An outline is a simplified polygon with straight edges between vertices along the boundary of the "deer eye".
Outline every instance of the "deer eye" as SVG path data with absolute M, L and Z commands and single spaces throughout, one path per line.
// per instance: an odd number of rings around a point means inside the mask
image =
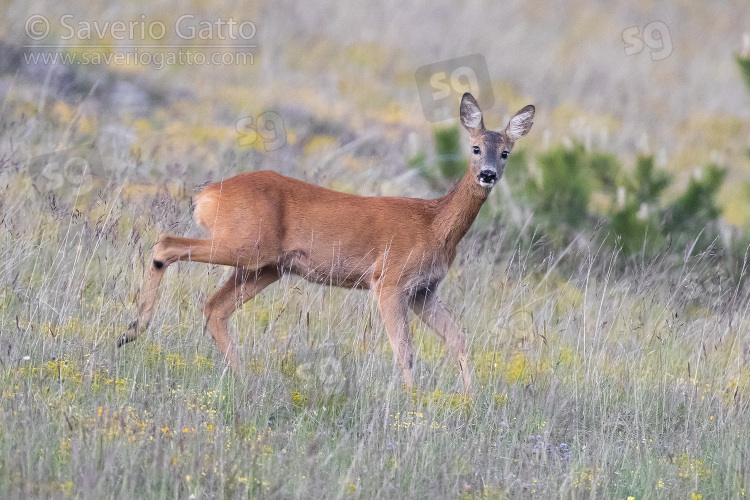
M 474 146 L 473 149 L 473 153 L 478 155 L 481 152 L 479 147 L 478 146 Z
M 502 151 L 501 156 L 501 158 L 506 159 L 508 157 L 509 153 L 509 151 Z

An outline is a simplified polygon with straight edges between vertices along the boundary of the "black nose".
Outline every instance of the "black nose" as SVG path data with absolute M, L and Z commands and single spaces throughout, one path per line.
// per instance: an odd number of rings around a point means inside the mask
M 497 174 L 495 171 L 491 170 L 482 170 L 479 175 L 478 177 L 479 177 L 480 182 L 493 183 L 495 182 L 497 178 Z

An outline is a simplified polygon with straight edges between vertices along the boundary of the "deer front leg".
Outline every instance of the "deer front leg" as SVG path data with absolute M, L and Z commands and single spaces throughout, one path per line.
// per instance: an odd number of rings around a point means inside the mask
M 408 330 L 408 312 L 406 296 L 400 291 L 380 289 L 378 298 L 380 311 L 393 352 L 396 361 L 401 369 L 405 385 L 409 387 L 413 386 L 413 349 L 412 340 Z
M 471 391 L 471 371 L 469 366 L 465 334 L 459 325 L 454 322 L 450 314 L 438 299 L 436 292 L 425 290 L 416 294 L 410 301 L 410 305 L 415 314 L 446 343 L 447 348 L 457 363 L 462 377 L 464 391 L 467 393 Z

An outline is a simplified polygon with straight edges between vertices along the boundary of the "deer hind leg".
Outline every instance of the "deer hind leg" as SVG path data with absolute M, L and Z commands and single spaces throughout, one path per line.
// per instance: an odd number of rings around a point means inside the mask
M 408 328 L 408 312 L 406 296 L 399 291 L 387 291 L 381 289 L 378 298 L 380 311 L 395 358 L 402 372 L 405 385 L 411 387 L 413 383 L 413 344 Z
M 233 252 L 225 247 L 217 247 L 211 239 L 195 239 L 170 236 L 161 236 L 155 246 L 148 276 L 139 293 L 137 318 L 118 341 L 118 347 L 137 339 L 138 335 L 147 328 L 153 316 L 160 284 L 166 270 L 169 265 L 180 260 L 207 263 L 215 263 L 227 265 L 237 264 L 238 252 Z
M 238 267 L 233 274 L 207 302 L 204 308 L 204 313 L 207 328 L 216 342 L 223 355 L 225 360 L 236 374 L 241 371 L 235 350 L 230 338 L 228 330 L 228 320 L 237 308 L 254 297 L 262 290 L 279 279 L 280 276 L 276 266 L 267 266 L 258 270 L 249 271 Z
M 411 298 L 410 305 L 415 314 L 444 341 L 449 351 L 458 365 L 462 378 L 464 391 L 468 393 L 471 389 L 471 373 L 469 365 L 465 335 L 460 326 L 454 322 L 449 312 L 440 302 L 435 292 L 424 290 Z

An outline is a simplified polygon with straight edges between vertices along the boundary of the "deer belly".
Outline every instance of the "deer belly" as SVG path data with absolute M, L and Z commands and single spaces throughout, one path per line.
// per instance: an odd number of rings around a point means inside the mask
M 335 252 L 325 255 L 318 254 L 314 255 L 310 251 L 294 250 L 286 253 L 279 264 L 283 272 L 290 272 L 311 282 L 351 288 L 368 288 L 373 274 L 373 267 L 366 258 L 344 255 Z

